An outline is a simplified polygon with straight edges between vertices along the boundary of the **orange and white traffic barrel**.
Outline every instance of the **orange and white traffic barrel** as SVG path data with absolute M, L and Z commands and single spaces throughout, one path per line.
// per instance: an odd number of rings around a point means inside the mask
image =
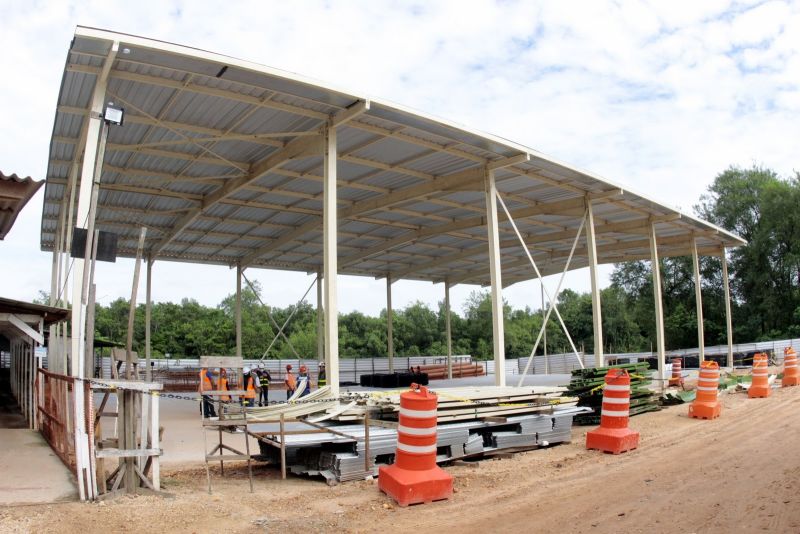
M 603 395 L 600 426 L 586 434 L 586 448 L 616 454 L 632 450 L 638 448 L 640 435 L 637 431 L 632 430 L 628 427 L 630 404 L 630 377 L 626 369 L 612 368 L 606 373 Z
M 682 370 L 682 362 L 681 358 L 671 358 L 672 370 L 672 375 L 669 381 L 669 386 L 680 385 L 683 383 Z
M 770 396 L 771 390 L 768 381 L 768 356 L 764 353 L 759 353 L 754 355 L 753 359 L 752 376 L 752 382 L 748 392 L 748 398 L 764 398 Z
M 718 418 L 721 413 L 721 404 L 718 398 L 718 389 L 720 377 L 720 370 L 717 362 L 706 360 L 700 364 L 699 378 L 697 384 L 695 401 L 690 405 L 688 415 L 693 418 L 708 419 Z
M 378 488 L 391 497 L 401 506 L 407 506 L 411 504 L 424 503 L 450 498 L 453 493 L 453 478 L 436 464 L 437 442 L 437 413 L 438 397 L 426 387 L 412 384 L 412 390 L 400 394 L 400 405 L 397 447 L 394 464 L 390 466 L 380 466 L 379 471 Z
M 784 351 L 784 369 L 782 381 L 782 387 L 795 386 L 800 385 L 800 370 L 798 367 L 798 359 L 796 353 L 792 347 L 787 347 Z

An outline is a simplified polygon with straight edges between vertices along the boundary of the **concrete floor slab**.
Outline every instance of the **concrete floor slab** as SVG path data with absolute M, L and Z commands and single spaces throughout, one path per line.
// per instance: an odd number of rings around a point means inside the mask
M 16 429 L 0 428 L 0 505 L 36 504 L 78 500 L 76 482 L 73 475 L 55 454 L 41 435 L 37 431 L 26 429 Z

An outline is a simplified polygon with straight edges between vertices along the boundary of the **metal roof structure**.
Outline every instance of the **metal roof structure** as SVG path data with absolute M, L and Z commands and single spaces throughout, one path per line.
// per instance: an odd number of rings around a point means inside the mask
M 41 318 L 45 326 L 65 320 L 69 314 L 69 310 L 63 308 L 33 303 L 0 297 L 0 314 L 34 315 Z
M 37 181 L 29 177 L 22 178 L 16 174 L 6 175 L 0 170 L 0 240 L 4 240 L 14 223 L 19 213 L 44 183 L 43 181 Z
M 139 226 L 148 227 L 145 254 L 155 259 L 316 272 L 322 269 L 323 146 L 319 131 L 330 121 L 345 118 L 338 127 L 338 239 L 339 273 L 457 283 L 488 284 L 490 279 L 484 178 L 487 167 L 494 169 L 497 188 L 544 275 L 562 270 L 589 201 L 593 206 L 599 264 L 650 258 L 649 230 L 655 222 L 660 256 L 690 255 L 694 238 L 700 254 L 715 254 L 745 241 L 713 225 L 518 144 L 405 109 L 397 105 L 336 89 L 297 75 L 205 51 L 109 31 L 78 27 L 67 55 L 51 140 L 41 232 L 41 249 L 54 249 L 60 216 L 69 204 L 71 174 L 79 167 L 95 82 L 106 70 L 108 82 L 106 98 L 126 110 L 124 126 L 110 128 L 103 162 L 97 213 L 97 227 L 119 234 L 119 255 L 135 256 Z M 501 211 L 499 230 L 503 285 L 536 277 L 508 220 Z M 586 242 L 582 236 L 570 267 L 588 266 Z

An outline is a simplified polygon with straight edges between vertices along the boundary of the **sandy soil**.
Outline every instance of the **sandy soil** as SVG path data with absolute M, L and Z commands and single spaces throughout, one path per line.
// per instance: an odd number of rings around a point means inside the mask
M 214 495 L 206 494 L 203 464 L 174 465 L 165 469 L 164 485 L 171 496 L 122 498 L 97 504 L 67 503 L 30 507 L 0 507 L 0 532 L 286 532 L 299 531 L 377 532 L 442 531 L 446 528 L 459 532 L 580 532 L 585 533 L 800 532 L 800 388 L 775 390 L 769 399 L 750 400 L 743 394 L 725 395 L 722 418 L 711 422 L 688 419 L 685 405 L 632 418 L 632 426 L 642 432 L 640 449 L 617 457 L 583 450 L 584 434 L 589 427 L 574 428 L 573 443 L 515 455 L 510 459 L 481 461 L 469 466 L 454 466 L 446 468 L 455 478 L 456 493 L 453 500 L 399 509 L 368 480 L 330 488 L 320 481 L 294 477 L 281 482 L 275 469 L 260 465 L 256 470 L 255 493 L 249 493 L 245 469 L 226 470 L 225 479 L 214 473 Z

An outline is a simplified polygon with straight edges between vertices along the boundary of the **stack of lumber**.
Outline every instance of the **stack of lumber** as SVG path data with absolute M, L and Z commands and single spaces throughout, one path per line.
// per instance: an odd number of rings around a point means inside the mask
M 299 398 L 293 402 L 279 403 L 261 407 L 247 407 L 247 422 L 274 422 L 279 421 L 282 415 L 287 420 L 311 415 L 339 408 L 341 403 L 338 399 L 332 398 L 330 387 L 328 386 L 313 391 L 308 395 Z M 233 418 L 241 417 L 241 408 L 235 404 L 224 405 L 223 415 Z
M 567 391 L 569 395 L 578 397 L 578 406 L 593 408 L 593 413 L 580 415 L 575 417 L 575 424 L 582 425 L 590 425 L 599 424 L 605 375 L 611 367 L 599 367 L 574 370 Z M 651 411 L 656 411 L 660 409 L 657 396 L 649 388 L 651 381 L 648 362 L 640 362 L 638 363 L 621 365 L 613 367 L 627 370 L 630 375 L 631 383 L 630 415 L 632 416 Z
M 439 398 L 437 414 L 439 423 L 501 417 L 520 414 L 550 413 L 554 406 L 574 406 L 578 399 L 561 396 L 566 388 L 537 386 L 517 387 L 483 387 L 435 388 Z M 401 391 L 383 393 L 374 393 L 362 404 L 339 415 L 336 419 L 341 421 L 356 420 L 362 417 L 364 412 L 368 410 L 372 419 L 398 420 Z
M 485 375 L 485 369 L 478 363 L 465 363 L 454 363 L 452 367 L 452 378 L 471 377 L 481 376 Z M 438 380 L 447 378 L 447 364 L 420 365 L 421 372 L 428 375 L 429 380 Z

